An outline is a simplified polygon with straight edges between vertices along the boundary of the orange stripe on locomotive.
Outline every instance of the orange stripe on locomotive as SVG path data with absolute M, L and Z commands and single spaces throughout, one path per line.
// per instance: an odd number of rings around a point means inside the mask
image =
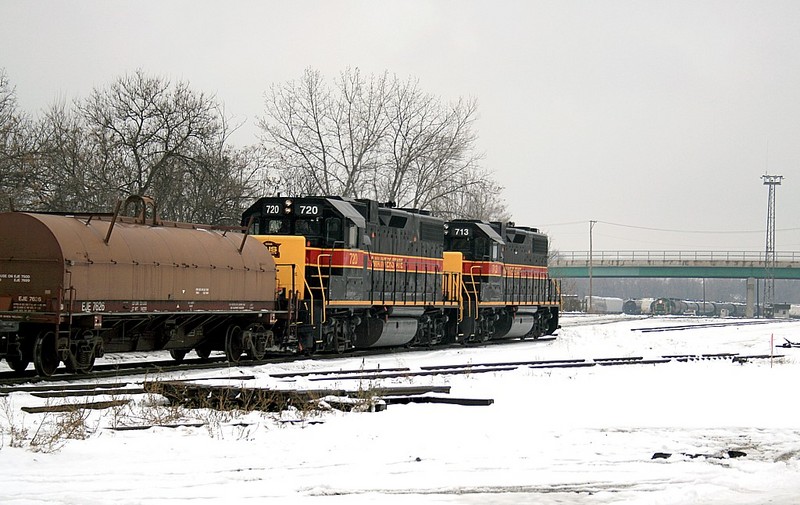
M 439 282 L 441 298 L 434 300 L 380 300 L 381 304 L 389 305 L 416 306 L 433 305 L 456 306 L 460 303 L 460 285 L 463 257 L 460 253 L 445 253 L 443 258 L 438 258 L 383 254 L 351 249 L 332 249 L 307 247 L 305 238 L 301 236 L 283 235 L 260 235 L 255 237 L 268 249 L 275 259 L 277 274 L 277 289 L 286 293 L 296 292 L 299 300 L 305 299 L 314 281 L 311 277 L 321 277 L 322 270 L 337 269 L 368 269 L 374 272 L 393 272 L 415 274 L 434 274 L 440 278 Z M 334 300 L 326 299 L 327 305 L 344 306 L 355 306 L 372 305 L 376 300 Z M 314 270 L 319 271 L 318 275 L 314 276 Z

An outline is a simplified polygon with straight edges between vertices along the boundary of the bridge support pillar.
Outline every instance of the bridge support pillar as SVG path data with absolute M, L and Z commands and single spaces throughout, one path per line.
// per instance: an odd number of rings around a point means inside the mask
M 755 279 L 752 277 L 748 277 L 746 283 L 746 303 L 745 316 L 748 318 L 753 318 L 755 315 Z

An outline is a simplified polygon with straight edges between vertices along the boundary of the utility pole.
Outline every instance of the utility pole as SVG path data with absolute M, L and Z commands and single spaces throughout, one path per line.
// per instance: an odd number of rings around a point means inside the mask
M 587 311 L 589 313 L 593 313 L 593 274 L 592 270 L 593 264 L 593 235 L 592 230 L 597 221 L 593 220 L 588 221 L 590 225 L 589 232 L 589 262 L 588 266 L 589 280 L 589 301 Z
M 775 187 L 781 184 L 783 175 L 762 175 L 763 184 L 768 186 L 768 200 L 767 223 L 765 259 L 765 274 L 764 307 L 764 313 L 766 317 L 772 317 L 773 313 L 774 293 L 774 269 L 776 265 L 775 234 Z

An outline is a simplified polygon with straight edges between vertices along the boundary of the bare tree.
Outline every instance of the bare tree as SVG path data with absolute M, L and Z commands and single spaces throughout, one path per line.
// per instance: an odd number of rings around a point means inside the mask
M 503 200 L 497 197 L 503 190 L 486 172 L 474 168 L 461 176 L 460 184 L 454 184 L 454 186 L 460 186 L 460 190 L 451 192 L 436 201 L 431 205 L 431 209 L 438 215 L 447 219 L 466 218 L 493 221 L 508 222 L 511 218 Z
M 389 160 L 377 180 L 376 194 L 378 198 L 385 198 L 405 207 L 428 208 L 435 202 L 447 198 L 451 193 L 468 191 L 481 156 L 475 153 L 473 147 L 477 138 L 472 128 L 477 112 L 477 102 L 461 100 L 450 106 L 444 106 L 434 96 L 421 92 L 416 81 L 408 81 L 405 85 L 397 86 L 397 92 L 393 97 L 391 108 L 392 112 L 390 142 L 387 148 Z
M 96 89 L 80 107 L 89 132 L 100 149 L 104 171 L 109 187 L 116 183 L 119 193 L 141 195 L 166 189 L 153 187 L 153 181 L 168 178 L 170 172 L 177 172 L 203 145 L 216 139 L 220 135 L 219 107 L 213 97 L 191 91 L 187 83 L 180 82 L 173 86 L 169 81 L 146 75 L 141 70 L 118 79 L 106 89 Z
M 13 206 L 27 206 L 32 197 L 30 189 L 32 184 L 32 176 L 29 164 L 36 150 L 35 136 L 32 131 L 30 120 L 18 110 L 15 89 L 11 84 L 4 69 L 0 68 L 0 210 L 8 209 Z
M 300 81 L 292 81 L 279 86 L 272 86 L 266 97 L 266 116 L 258 123 L 264 133 L 262 139 L 271 149 L 273 166 L 285 174 L 286 186 L 299 193 L 316 193 L 360 196 L 365 173 L 379 162 L 376 147 L 382 139 L 387 126 L 386 106 L 388 78 L 385 74 L 364 79 L 358 70 L 345 70 L 338 78 L 335 92 L 327 88 L 319 72 L 308 68 Z
M 133 194 L 153 196 L 158 204 L 161 217 L 166 219 L 224 224 L 238 224 L 240 212 L 255 195 L 255 188 L 259 186 L 263 157 L 258 149 L 237 149 L 229 144 L 229 137 L 236 128 L 231 128 L 219 104 L 214 97 L 192 90 L 185 81 L 174 84 L 164 79 L 146 75 L 141 70 L 116 80 L 108 87 L 95 89 L 89 98 L 76 104 L 79 118 L 74 130 L 60 127 L 62 115 L 52 114 L 47 124 L 56 132 L 79 131 L 88 138 L 88 143 L 71 152 L 63 141 L 53 149 L 67 159 L 73 154 L 85 164 L 81 173 L 65 170 L 70 182 L 67 190 L 73 197 L 87 191 L 93 203 L 109 202 L 119 197 Z M 64 199 L 53 199 L 52 206 L 62 206 Z M 53 161 L 49 168 L 54 168 L 59 162 Z
M 477 115 L 476 100 L 460 100 L 444 106 L 439 99 L 421 90 L 416 80 L 401 82 L 395 77 L 390 79 L 386 73 L 366 78 L 357 70 L 349 69 L 341 73 L 333 88 L 326 86 L 320 72 L 308 69 L 301 80 L 272 87 L 265 100 L 266 114 L 258 123 L 264 133 L 262 140 L 271 153 L 269 165 L 282 174 L 282 187 L 290 194 L 334 194 L 390 201 L 404 207 L 430 208 L 443 207 L 453 199 L 468 198 L 471 191 L 479 191 L 490 178 L 479 170 L 480 154 L 475 151 L 477 136 L 473 128 Z
M 38 122 L 39 148 L 33 164 L 35 168 L 36 176 L 35 190 L 36 196 L 36 208 L 48 211 L 107 211 L 118 197 L 118 193 L 106 184 L 107 179 L 99 176 L 103 173 L 97 168 L 103 165 L 97 147 L 86 133 L 86 129 L 80 117 L 67 107 L 64 102 L 53 104 Z
M 228 142 L 233 131 L 215 98 L 191 90 L 186 82 L 177 84 L 139 72 L 115 80 L 109 87 L 95 89 L 88 99 L 71 104 L 55 103 L 36 123 L 19 121 L 14 114 L 15 100 L 4 74 L 0 74 L 0 111 L 3 153 L 0 163 L 0 197 L 11 194 L 27 208 L 54 211 L 108 211 L 118 198 L 133 194 L 153 196 L 163 219 L 238 225 L 240 213 L 268 182 L 263 151 L 258 148 L 237 149 Z

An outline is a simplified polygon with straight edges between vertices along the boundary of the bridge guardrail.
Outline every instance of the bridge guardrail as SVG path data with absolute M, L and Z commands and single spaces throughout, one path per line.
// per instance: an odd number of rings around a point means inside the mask
M 622 262 L 667 262 L 684 261 L 707 262 L 711 261 L 732 262 L 765 263 L 766 251 L 658 251 L 624 250 L 622 251 L 593 251 L 590 256 L 590 251 L 559 251 L 551 257 L 549 262 L 552 266 L 561 263 L 576 263 L 581 262 L 588 263 L 590 259 L 595 263 L 607 261 Z M 775 251 L 775 262 L 800 262 L 800 251 Z

